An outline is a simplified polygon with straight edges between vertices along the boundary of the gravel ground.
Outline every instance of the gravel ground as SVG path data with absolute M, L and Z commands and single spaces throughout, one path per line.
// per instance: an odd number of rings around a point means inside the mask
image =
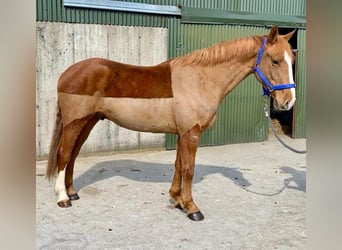
M 216 249 L 305 249 L 306 243 L 305 205 L 306 195 L 306 156 L 293 153 L 285 148 L 271 136 L 267 142 L 239 144 L 199 148 L 196 160 L 195 176 L 193 182 L 193 198 L 206 218 L 199 222 L 190 221 L 182 211 L 173 207 L 168 192 L 172 178 L 176 150 L 148 150 L 112 153 L 78 157 L 75 164 L 74 182 L 81 199 L 73 202 L 73 206 L 65 209 L 57 207 L 54 191 L 54 181 L 50 182 L 45 178 L 46 161 L 36 161 L 36 249 Z M 305 149 L 306 139 L 292 139 L 282 134 L 283 139 L 296 148 Z

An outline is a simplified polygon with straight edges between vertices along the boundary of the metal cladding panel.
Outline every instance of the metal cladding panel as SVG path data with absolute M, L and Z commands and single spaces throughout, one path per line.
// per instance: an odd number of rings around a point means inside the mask
M 297 35 L 298 43 L 298 47 L 297 76 L 297 84 L 296 95 L 297 101 L 296 99 L 295 116 L 295 135 L 294 133 L 295 138 L 306 138 L 306 30 L 298 30 L 298 37 Z
M 231 11 L 242 11 L 259 13 L 276 14 L 288 15 L 297 16 L 306 16 L 306 0 L 276 0 L 278 1 L 270 0 L 234 0 L 230 1 L 214 0 L 209 1 L 205 0 L 181 0 L 182 6 L 197 8 L 217 9 Z
M 176 0 L 118 0 L 116 1 L 125 2 L 129 2 L 142 3 L 158 5 L 164 5 L 175 6 L 180 2 L 182 1 Z
M 267 121 L 263 113 L 263 104 L 262 89 L 260 84 L 253 75 L 250 75 L 233 90 L 222 102 L 218 110 L 216 121 L 212 127 L 202 134 L 200 145 L 202 146 L 259 141 L 266 140 L 268 135 L 268 126 Z M 197 49 L 204 48 L 219 42 L 257 34 L 267 34 L 269 30 L 261 27 L 218 25 L 212 25 L 184 24 L 180 25 L 173 21 L 172 27 L 176 28 L 176 33 L 180 34 L 179 38 L 171 37 L 170 46 L 170 57 L 182 55 L 189 53 Z M 175 148 L 176 142 L 176 136 L 168 134 L 166 138 L 166 148 L 170 149 Z
M 175 6 L 179 4 L 185 7 L 199 8 L 216 9 L 231 11 L 243 11 L 261 13 L 276 14 L 305 16 L 306 10 L 306 0 L 276 0 L 278 1 L 270 0 L 232 0 L 228 1 L 216 0 L 155 0 L 119 0 L 125 2 L 134 2 L 151 4 L 162 5 L 168 5 Z
M 276 0 L 278 1 L 270 0 L 232 0 L 228 1 L 216 0 L 138 0 L 119 0 L 125 2 L 134 2 L 151 4 L 160 5 L 166 5 L 175 6 L 179 4 L 185 7 L 199 8 L 216 9 L 231 11 L 241 11 L 261 13 L 276 14 L 288 15 L 297 16 L 306 16 L 306 0 Z
M 155 14 L 133 13 L 122 11 L 104 10 L 99 7 L 99 9 L 78 8 L 66 7 L 63 4 L 63 0 L 36 0 L 36 5 L 37 21 L 67 22 L 76 23 L 104 24 L 127 25 L 135 25 L 155 27 L 166 27 L 167 21 L 175 16 L 168 16 Z M 229 1 L 213 0 L 209 1 L 203 0 L 165 0 L 167 1 L 159 0 L 125 0 L 127 1 L 116 1 L 141 4 L 152 4 L 158 6 L 178 6 L 211 10 L 233 11 L 258 14 L 279 15 L 293 17 L 300 16 L 302 17 L 306 15 L 306 0 L 281 0 L 277 1 L 271 0 L 237 0 Z M 88 1 L 93 4 L 95 1 Z
M 63 22 L 74 23 L 101 24 L 116 25 L 139 26 L 156 27 L 167 27 L 168 21 L 169 19 L 176 18 L 172 17 L 163 15 L 147 15 L 143 13 L 132 13 L 120 11 L 115 11 L 96 9 L 79 8 L 75 8 L 65 7 L 63 4 L 63 0 L 37 0 L 36 9 L 36 20 L 40 21 Z
M 306 0 L 276 0 L 278 1 L 270 0 L 239 0 L 237 6 L 239 11 L 244 11 L 262 13 L 268 13 L 285 15 L 298 16 L 306 16 Z

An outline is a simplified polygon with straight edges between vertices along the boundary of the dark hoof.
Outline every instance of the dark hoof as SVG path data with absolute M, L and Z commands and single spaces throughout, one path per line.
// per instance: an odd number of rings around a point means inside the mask
M 185 210 L 180 206 L 182 205 L 178 204 L 174 207 L 181 210 Z
M 71 207 L 72 205 L 70 200 L 66 200 L 68 201 L 61 201 L 57 203 L 59 207 L 64 208 Z
M 199 211 L 198 212 L 192 213 L 187 215 L 189 219 L 193 220 L 194 221 L 200 221 L 204 219 L 204 218 L 203 214 Z
M 80 199 L 79 195 L 76 193 L 74 194 L 68 195 L 70 200 L 76 200 Z

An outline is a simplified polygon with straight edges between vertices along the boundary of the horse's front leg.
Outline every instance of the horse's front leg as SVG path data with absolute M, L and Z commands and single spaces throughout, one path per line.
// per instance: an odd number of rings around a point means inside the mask
M 200 138 L 201 131 L 198 125 L 197 125 L 180 136 L 179 146 L 180 148 L 180 158 L 182 178 L 181 199 L 181 205 L 187 212 L 187 216 L 192 220 L 199 221 L 204 219 L 204 217 L 200 210 L 196 205 L 194 201 L 193 202 L 191 187 L 192 189 L 192 181 L 194 173 L 195 163 L 195 158 Z

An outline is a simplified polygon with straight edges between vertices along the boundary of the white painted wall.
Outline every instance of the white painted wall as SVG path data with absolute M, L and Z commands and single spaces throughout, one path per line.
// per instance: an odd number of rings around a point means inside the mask
M 57 94 L 57 82 L 60 75 L 67 67 L 76 62 L 89 57 L 102 57 L 121 62 L 139 65 L 155 65 L 167 59 L 167 28 L 121 26 L 78 24 L 43 22 L 37 22 L 36 27 L 36 44 L 37 48 L 36 57 L 36 156 L 40 158 L 48 155 L 50 143 L 55 121 Z M 93 153 L 95 152 L 147 147 L 163 147 L 165 142 L 165 135 L 148 133 L 136 132 L 122 128 L 108 121 L 104 120 L 99 122 L 92 131 L 89 137 L 81 149 L 81 153 Z

